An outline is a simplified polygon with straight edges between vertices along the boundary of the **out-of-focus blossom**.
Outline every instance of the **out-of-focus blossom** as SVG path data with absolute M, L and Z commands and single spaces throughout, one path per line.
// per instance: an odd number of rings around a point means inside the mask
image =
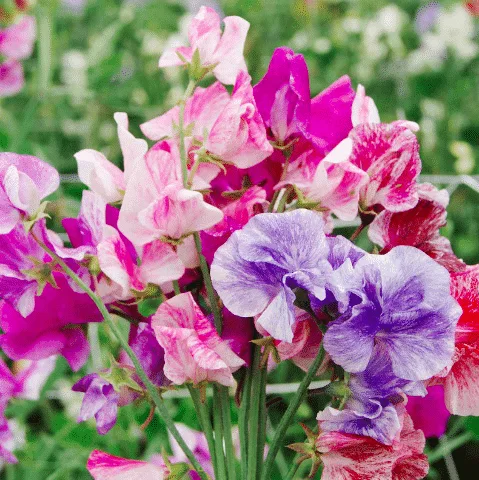
M 415 208 L 402 212 L 392 212 L 385 210 L 376 216 L 369 228 L 368 233 L 370 240 L 383 248 L 381 253 L 386 253 L 398 245 L 408 245 L 413 246 L 423 251 L 450 271 L 465 269 L 465 264 L 454 255 L 449 240 L 439 234 L 439 229 L 446 225 L 446 208 L 449 201 L 449 196 L 446 190 L 439 190 L 431 184 L 418 184 L 418 191 L 419 200 Z
M 359 284 L 354 287 L 354 275 L 350 280 L 349 288 L 358 298 L 343 315 L 330 324 L 324 340 L 325 348 L 335 362 L 350 372 L 360 372 L 365 370 L 374 353 L 384 350 L 391 360 L 393 372 L 397 377 L 408 380 L 425 380 L 437 374 L 444 368 L 451 365 L 454 348 L 454 332 L 461 310 L 457 303 L 450 294 L 450 277 L 446 269 L 415 248 L 400 245 L 385 255 L 367 255 L 358 260 L 353 270 Z
M 14 60 L 21 60 L 31 56 L 36 35 L 36 25 L 35 18 L 32 16 L 25 15 L 17 22 L 4 29 L 0 29 L 0 54 L 9 59 Z
M 22 218 L 34 216 L 38 212 L 41 200 L 55 191 L 59 185 L 59 174 L 54 168 L 36 157 L 11 153 L 0 153 L 0 234 L 9 233 Z
M 5 333 L 0 336 L 0 346 L 7 355 L 14 360 L 26 359 L 39 360 L 57 354 L 63 355 L 74 370 L 78 370 L 87 360 L 89 352 L 89 345 L 80 324 L 101 321 L 101 315 L 92 300 L 85 294 L 73 291 L 64 275 L 57 273 L 53 273 L 54 279 L 58 289 L 47 283 L 42 294 L 37 297 L 34 310 L 31 314 L 24 318 L 5 302 L 0 302 L 0 325 Z
M 325 275 L 331 268 L 326 259 L 328 252 L 323 222 L 319 214 L 303 209 L 299 209 L 292 212 L 280 214 L 261 214 L 252 218 L 243 229 L 233 233 L 226 243 L 217 250 L 211 269 L 213 283 L 225 305 L 232 313 L 244 317 L 260 315 L 257 321 L 273 338 L 289 342 L 293 340 L 293 326 L 296 320 L 293 303 L 295 299 L 294 288 L 301 287 L 319 300 L 324 300 L 326 281 Z
M 0 97 L 6 97 L 14 95 L 21 91 L 25 82 L 23 68 L 20 62 L 13 60 L 8 60 L 0 64 Z
M 145 157 L 138 160 L 138 165 L 129 180 L 119 217 L 118 226 L 121 232 L 136 245 L 144 245 L 156 239 L 171 240 L 177 241 L 190 234 L 213 226 L 223 218 L 223 214 L 220 210 L 205 202 L 201 193 L 183 188 L 183 184 L 178 180 L 176 164 L 179 160 L 176 146 L 167 142 L 162 142 L 151 148 Z
M 319 435 L 316 444 L 323 463 L 322 479 L 327 480 L 354 480 L 358 479 L 379 480 L 420 480 L 426 476 L 429 468 L 427 457 L 423 452 L 425 444 L 424 434 L 419 430 L 415 430 L 412 421 L 406 412 L 402 419 L 402 426 L 401 431 L 392 445 L 384 445 L 368 437 L 334 432 L 324 432 Z
M 424 397 L 409 397 L 406 408 L 413 421 L 415 428 L 422 430 L 426 438 L 435 437 L 441 437 L 445 432 L 450 414 L 445 405 L 444 400 L 444 388 L 440 385 L 435 385 L 427 388 L 427 395 Z
M 18 462 L 17 458 L 15 456 L 12 452 L 16 446 L 15 437 L 11 429 L 8 421 L 2 416 L 0 416 L 0 465 L 4 462 L 14 464 Z
M 444 384 L 446 406 L 452 414 L 461 415 L 479 415 L 479 273 L 477 267 L 470 267 L 465 271 L 451 274 L 452 283 L 451 290 L 453 295 L 457 300 L 463 311 L 458 323 L 456 331 L 456 344 L 452 367 L 444 379 L 438 377 L 438 381 Z
M 98 450 L 94 450 L 90 455 L 87 464 L 87 469 L 95 480 L 163 480 L 169 473 L 168 469 L 164 466 L 160 466 L 149 462 L 120 458 Z
M 162 55 L 159 62 L 159 67 L 177 66 L 190 63 L 195 60 L 195 53 L 199 54 L 199 66 L 206 68 L 212 68 L 214 74 L 219 81 L 226 84 L 234 84 L 239 71 L 246 71 L 246 66 L 243 55 L 244 44 L 249 27 L 249 23 L 240 17 L 234 16 L 224 18 L 225 30 L 221 34 L 220 17 L 212 8 L 201 7 L 198 13 L 191 22 L 188 29 L 188 36 L 190 47 L 181 47 L 165 51 Z

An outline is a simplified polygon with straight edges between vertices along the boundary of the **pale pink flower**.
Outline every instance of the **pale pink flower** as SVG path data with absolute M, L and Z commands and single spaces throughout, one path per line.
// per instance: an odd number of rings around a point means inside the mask
M 41 200 L 55 191 L 59 185 L 59 176 L 57 171 L 49 165 L 36 157 L 11 153 L 0 153 L 0 234 L 5 234 L 11 232 L 17 223 L 24 217 L 32 217 L 39 209 Z
M 205 381 L 214 381 L 226 386 L 234 386 L 234 381 L 232 373 L 243 365 L 244 361 L 233 352 L 226 342 L 220 338 L 211 322 L 207 319 L 194 300 L 192 295 L 188 292 L 176 296 L 161 304 L 157 312 L 153 317 L 152 326 L 158 341 L 165 351 L 165 374 L 174 384 L 182 384 L 189 381 L 195 384 Z
M 30 57 L 33 50 L 33 46 L 36 35 L 36 24 L 35 17 L 24 15 L 18 22 L 11 25 L 4 29 L 0 29 L 0 54 L 9 59 L 20 60 Z
M 122 199 L 128 180 L 140 159 L 147 153 L 148 146 L 145 140 L 135 138 L 128 130 L 128 118 L 126 113 L 118 112 L 113 115 L 117 125 L 118 137 L 123 156 L 124 168 L 125 172 L 111 162 L 100 152 L 90 149 L 84 149 L 74 155 L 78 166 L 78 173 L 80 180 L 94 192 L 98 194 L 108 203 L 118 202 Z
M 392 445 L 384 445 L 369 437 L 355 435 L 338 432 L 324 432 L 319 435 L 316 446 L 320 454 L 324 466 L 322 476 L 322 480 L 418 480 L 426 477 L 429 467 L 427 457 L 423 453 L 425 442 L 424 434 L 419 430 L 414 429 L 411 418 L 405 413 L 403 419 L 402 429 Z
M 132 297 L 131 290 L 142 291 L 150 284 L 160 285 L 171 280 L 177 280 L 183 275 L 185 268 L 178 256 L 171 246 L 158 240 L 147 244 L 142 247 L 137 257 L 132 257 L 131 253 L 127 248 L 118 231 L 108 225 L 105 229 L 105 237 L 98 245 L 98 259 L 102 272 L 121 287 L 121 299 L 127 299 Z
M 249 27 L 249 23 L 240 17 L 234 16 L 224 18 L 225 29 L 222 35 L 220 24 L 220 17 L 213 9 L 202 6 L 191 22 L 188 31 L 188 38 L 191 46 L 171 49 L 164 52 L 159 61 L 159 67 L 180 66 L 191 61 L 196 50 L 199 54 L 200 63 L 202 67 L 214 67 L 213 72 L 218 80 L 226 84 L 234 84 L 239 71 L 246 70 L 246 66 L 243 55 L 244 44 Z
M 379 113 L 374 101 L 371 97 L 366 96 L 364 85 L 358 84 L 357 91 L 352 106 L 352 113 L 351 118 L 353 127 L 362 124 L 369 124 L 380 123 Z
M 179 240 L 190 234 L 213 226 L 223 218 L 223 214 L 220 210 L 205 202 L 201 193 L 183 188 L 182 183 L 177 179 L 176 156 L 177 150 L 164 141 L 153 147 L 140 162 L 134 171 L 128 183 L 120 213 L 118 225 L 121 232 L 136 245 L 143 245 L 156 239 Z
M 95 480 L 163 480 L 169 473 L 166 467 L 143 461 L 124 459 L 95 449 L 90 455 L 87 464 L 87 468 L 89 472 Z
M 23 68 L 21 63 L 15 60 L 8 60 L 0 64 L 0 98 L 14 95 L 21 91 L 25 83 Z

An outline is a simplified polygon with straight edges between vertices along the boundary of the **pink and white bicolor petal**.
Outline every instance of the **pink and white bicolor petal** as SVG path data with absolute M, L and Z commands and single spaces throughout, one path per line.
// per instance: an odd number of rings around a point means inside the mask
M 353 126 L 354 127 L 361 124 L 367 124 L 380 123 L 379 113 L 374 101 L 371 97 L 366 96 L 364 85 L 358 84 L 357 91 L 352 106 L 352 113 L 351 118 Z
M 145 461 L 131 460 L 115 456 L 95 449 L 90 455 L 87 464 L 87 468 L 89 472 L 95 480 L 163 480 L 169 472 L 166 467 L 162 467 Z
M 36 35 L 36 24 L 35 17 L 27 15 L 25 15 L 16 23 L 0 31 L 0 54 L 9 59 L 20 60 L 27 58 L 31 56 Z

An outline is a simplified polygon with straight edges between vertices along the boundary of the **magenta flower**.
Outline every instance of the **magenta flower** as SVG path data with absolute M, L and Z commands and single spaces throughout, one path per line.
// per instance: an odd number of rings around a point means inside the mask
M 31 56 L 36 35 L 36 24 L 35 17 L 25 15 L 17 22 L 4 29 L 0 29 L 0 54 L 9 59 L 20 60 L 27 58 Z
M 57 171 L 48 164 L 35 157 L 27 155 L 20 155 L 13 153 L 0 153 L 0 234 L 8 234 L 24 216 L 29 217 L 34 215 L 39 209 L 41 200 L 55 191 L 59 185 L 59 176 Z
M 316 445 L 323 463 L 322 479 L 327 480 L 354 480 L 358 479 L 379 480 L 420 480 L 426 476 L 429 468 L 427 456 L 423 454 L 425 439 L 423 433 L 419 430 L 415 430 L 409 416 L 405 413 L 402 419 L 402 427 L 399 435 L 392 445 L 384 445 L 368 437 L 334 432 L 328 432 L 320 433 Z
M 454 255 L 449 240 L 439 234 L 439 229 L 446 225 L 446 208 L 449 201 L 447 190 L 440 190 L 428 183 L 418 185 L 417 189 L 419 198 L 417 205 L 413 208 L 403 212 L 392 212 L 385 210 L 376 216 L 369 228 L 368 233 L 370 240 L 383 248 L 381 253 L 385 253 L 395 246 L 400 245 L 408 245 L 413 246 L 423 251 L 450 271 L 463 270 L 466 265 Z
M 87 360 L 89 352 L 89 346 L 80 324 L 101 321 L 101 315 L 92 300 L 85 294 L 76 292 L 71 289 L 65 276 L 56 272 L 53 277 L 59 289 L 47 284 L 42 294 L 36 298 L 35 308 L 31 314 L 24 318 L 5 302 L 0 302 L 0 325 L 4 332 L 0 337 L 0 345 L 4 352 L 13 360 L 27 359 L 38 360 L 57 354 L 63 355 L 74 370 L 78 370 Z
M 186 382 L 197 384 L 203 381 L 215 381 L 223 385 L 230 386 L 234 384 L 232 373 L 245 364 L 218 335 L 214 327 L 201 311 L 190 293 L 183 293 L 161 304 L 152 321 L 152 327 L 159 343 L 165 351 L 165 374 L 174 384 L 182 384 Z
M 324 225 L 319 214 L 303 209 L 299 209 L 291 212 L 280 214 L 265 213 L 253 217 L 243 229 L 233 233 L 226 243 L 218 249 L 211 267 L 211 274 L 214 285 L 225 305 L 235 315 L 246 317 L 260 315 L 257 321 L 274 339 L 291 342 L 293 338 L 293 326 L 296 320 L 293 303 L 295 299 L 294 288 L 301 287 L 319 300 L 324 300 L 326 296 L 326 274 L 332 269 L 327 260 L 328 247 L 324 233 Z
M 12 452 L 15 447 L 15 438 L 5 417 L 0 416 L 0 461 L 4 461 L 7 463 L 14 464 L 18 462 L 17 458 L 15 456 Z
M 365 370 L 374 353 L 384 351 L 390 358 L 393 372 L 397 377 L 408 380 L 427 380 L 451 364 L 454 347 L 454 332 L 461 310 L 450 293 L 450 278 L 446 269 L 439 265 L 422 252 L 411 247 L 400 246 L 393 249 L 385 255 L 364 255 L 356 264 L 349 285 L 352 296 L 350 305 L 347 311 L 330 324 L 324 339 L 325 348 L 335 362 L 351 373 L 360 372 Z
M 7 60 L 0 64 L 0 97 L 6 97 L 15 95 L 22 90 L 25 83 L 23 68 L 21 63 L 15 60 Z
M 169 473 L 166 467 L 157 465 L 149 462 L 120 458 L 98 450 L 94 450 L 90 455 L 87 464 L 87 468 L 89 472 L 95 480 L 164 480 Z
M 202 6 L 197 14 L 189 25 L 188 36 L 191 47 L 181 47 L 165 51 L 159 59 L 159 68 L 183 65 L 191 62 L 195 53 L 198 52 L 201 67 L 213 67 L 213 73 L 220 82 L 233 85 L 239 72 L 247 70 L 243 55 L 244 44 L 249 27 L 249 23 L 240 17 L 234 16 L 224 18 L 225 29 L 222 35 L 219 15 L 211 8 Z
M 445 405 L 444 400 L 444 388 L 440 385 L 428 387 L 426 396 L 422 398 L 418 397 L 409 397 L 406 408 L 413 421 L 415 428 L 422 430 L 426 438 L 435 437 L 441 437 L 445 432 L 450 414 Z

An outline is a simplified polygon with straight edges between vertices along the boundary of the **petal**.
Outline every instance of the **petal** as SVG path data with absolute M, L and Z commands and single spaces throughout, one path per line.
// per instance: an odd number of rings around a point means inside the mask
M 23 15 L 19 21 L 0 31 L 0 53 L 8 59 L 21 60 L 31 56 L 36 35 L 36 24 L 35 17 L 28 15 Z
M 181 260 L 171 246 L 160 241 L 155 241 L 144 246 L 141 257 L 140 276 L 142 280 L 145 284 L 150 283 L 160 285 L 165 282 L 178 279 L 183 275 L 185 268 Z
M 358 125 L 363 124 L 380 123 L 379 113 L 374 101 L 371 97 L 366 96 L 364 87 L 360 84 L 358 84 L 357 90 L 352 106 L 352 123 L 355 128 Z
M 15 60 L 8 60 L 0 64 L 0 97 L 6 97 L 15 95 L 23 89 L 25 83 L 23 68 L 21 63 Z

